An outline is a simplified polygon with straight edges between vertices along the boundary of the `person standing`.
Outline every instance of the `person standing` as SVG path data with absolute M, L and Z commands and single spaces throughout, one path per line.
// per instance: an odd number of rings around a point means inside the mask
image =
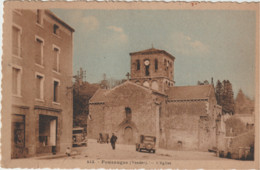
M 115 145 L 117 138 L 118 137 L 113 134 L 115 133 L 112 133 L 112 136 L 110 140 L 111 145 L 113 150 L 115 150 Z

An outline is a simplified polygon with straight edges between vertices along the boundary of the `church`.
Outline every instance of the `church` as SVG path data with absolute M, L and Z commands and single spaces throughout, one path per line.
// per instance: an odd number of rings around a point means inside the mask
M 87 131 L 89 139 L 97 139 L 100 133 L 116 134 L 118 138 L 118 143 L 125 144 L 134 144 L 138 142 L 140 135 L 148 135 L 156 137 L 156 146 L 162 148 L 178 150 L 195 150 L 206 151 L 214 147 L 218 147 L 222 140 L 224 133 L 224 129 L 221 120 L 222 111 L 221 106 L 217 105 L 214 86 L 213 84 L 209 84 L 192 86 L 175 86 L 174 75 L 174 65 L 175 57 L 164 50 L 152 48 L 142 51 L 130 53 L 131 61 L 131 72 L 129 80 L 111 89 L 98 89 L 89 102 L 89 113 L 91 118 L 88 121 L 88 126 Z

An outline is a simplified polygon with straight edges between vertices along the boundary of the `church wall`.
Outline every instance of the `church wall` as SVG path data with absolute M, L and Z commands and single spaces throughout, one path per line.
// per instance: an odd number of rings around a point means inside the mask
M 141 88 L 134 85 L 128 85 L 126 88 L 122 87 L 117 89 L 107 96 L 107 99 L 105 113 L 105 126 L 106 132 L 110 133 L 115 132 L 118 137 L 118 143 L 125 143 L 124 129 L 128 126 L 132 127 L 133 133 L 133 140 L 131 144 L 133 144 L 137 142 L 140 135 L 142 134 L 155 136 L 156 129 L 155 128 L 155 105 L 153 100 L 153 96 L 150 91 Z M 125 121 L 126 117 L 126 113 L 125 109 L 126 107 L 130 108 L 132 116 L 130 125 L 124 124 L 126 125 L 119 126 Z
M 208 130 L 209 122 L 207 121 L 202 121 L 205 123 L 201 124 L 201 117 L 207 117 L 207 103 L 209 102 L 203 101 L 189 101 L 185 102 L 168 102 L 165 108 L 165 112 L 162 117 L 161 123 L 162 125 L 160 146 L 166 148 L 170 149 L 189 150 L 198 150 L 200 145 L 206 146 L 200 149 L 204 150 L 209 147 L 210 139 L 205 136 L 210 136 L 210 131 Z
M 88 138 L 94 139 L 98 139 L 99 137 L 99 133 L 103 132 L 104 128 L 104 104 L 92 104 L 89 106 L 89 110 L 91 117 L 91 121 L 90 119 L 86 120 L 88 121 L 87 123 L 88 127 L 87 128 L 87 132 Z
M 115 88 L 110 91 L 106 96 L 105 100 L 105 104 L 101 105 L 90 105 L 90 112 L 92 119 L 88 121 L 88 138 L 97 138 L 99 133 L 108 133 L 110 137 L 112 133 L 115 133 L 118 138 L 118 143 L 127 144 L 135 144 L 139 139 L 140 135 L 149 135 L 156 136 L 156 115 L 155 117 L 156 108 L 155 99 L 156 95 L 153 95 L 151 91 L 140 86 L 140 87 L 134 84 L 126 83 Z M 126 142 L 126 137 L 125 132 L 127 127 L 131 127 L 133 135 L 130 142 Z M 131 108 L 131 118 L 127 120 L 126 112 L 126 108 Z
M 212 85 L 212 88 L 210 92 L 209 99 L 208 113 L 209 117 L 209 125 L 210 134 L 209 139 L 211 140 L 209 148 L 217 147 L 218 142 L 217 141 L 218 139 L 216 138 L 220 136 L 216 135 L 218 134 L 218 129 L 216 119 L 217 121 L 217 115 L 222 114 L 222 110 L 221 107 L 218 106 L 217 103 L 215 95 L 214 87 Z

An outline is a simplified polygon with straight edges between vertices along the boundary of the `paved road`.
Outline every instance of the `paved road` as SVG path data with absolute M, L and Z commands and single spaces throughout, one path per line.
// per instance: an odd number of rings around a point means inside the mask
M 77 155 L 75 155 L 70 157 L 62 158 L 59 159 L 111 159 L 124 160 L 128 159 L 135 160 L 133 159 L 142 160 L 159 160 L 157 159 L 164 160 L 227 160 L 229 159 L 225 159 L 217 157 L 216 157 L 214 153 L 207 152 L 193 151 L 176 151 L 161 149 L 157 149 L 155 154 L 151 153 L 143 152 L 137 152 L 134 145 L 127 145 L 117 144 L 116 146 L 116 150 L 112 150 L 112 148 L 110 144 L 100 144 L 98 143 L 94 140 L 89 140 L 88 142 L 88 146 L 86 147 L 74 147 L 72 152 Z

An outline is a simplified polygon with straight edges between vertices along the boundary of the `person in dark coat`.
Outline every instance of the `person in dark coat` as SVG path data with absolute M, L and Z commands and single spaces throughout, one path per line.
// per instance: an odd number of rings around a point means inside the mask
M 113 150 L 115 150 L 115 145 L 117 138 L 118 137 L 113 134 L 115 133 L 112 133 L 112 136 L 110 140 L 111 145 Z

